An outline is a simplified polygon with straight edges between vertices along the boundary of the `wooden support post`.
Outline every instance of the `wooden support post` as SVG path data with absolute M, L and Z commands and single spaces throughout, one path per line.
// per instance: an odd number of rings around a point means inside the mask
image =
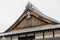
M 54 29 L 53 31 L 53 39 L 55 35 L 54 33 Z
M 35 31 L 34 33 L 34 37 L 35 37 Z M 35 39 L 36 38 L 34 38 L 34 39 Z
M 26 40 L 27 40 L 27 33 L 25 34 L 26 36 Z
M 18 40 L 19 40 L 19 33 L 18 35 Z
M 44 32 L 43 31 L 43 40 L 45 36 Z
M 12 40 L 12 36 L 11 35 L 11 40 Z

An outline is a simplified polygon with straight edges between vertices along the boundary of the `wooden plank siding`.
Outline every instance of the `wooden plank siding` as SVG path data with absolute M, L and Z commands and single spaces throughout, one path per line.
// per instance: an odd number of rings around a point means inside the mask
M 42 25 L 48 24 L 47 22 L 44 21 L 39 19 L 37 15 L 35 16 L 35 14 L 34 13 L 31 13 L 31 18 L 30 19 L 27 19 L 27 16 L 26 13 L 21 16 L 21 18 L 17 21 L 20 22 L 18 26 L 16 26 L 16 24 L 12 26 L 12 27 L 9 29 L 11 32 L 12 30 L 19 30 L 19 29 L 29 28 L 29 27 L 40 26 Z M 34 15 L 33 15 L 34 14 Z M 36 16 L 37 16 L 37 17 Z M 16 26 L 16 27 L 15 27 Z
M 17 27 L 12 30 L 12 31 L 15 30 L 19 30 L 24 28 L 35 27 L 47 24 L 47 23 L 44 22 L 40 20 L 36 17 L 32 15 L 30 19 L 28 19 L 25 17 L 22 21 Z

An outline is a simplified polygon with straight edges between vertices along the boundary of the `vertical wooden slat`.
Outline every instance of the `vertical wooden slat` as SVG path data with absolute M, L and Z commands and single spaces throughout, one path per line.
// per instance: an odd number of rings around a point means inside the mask
M 44 31 L 43 34 L 43 40 L 45 36 L 45 35 Z
M 53 30 L 53 32 L 53 39 L 54 37 L 55 35 Z
M 12 36 L 11 35 L 11 40 L 12 40 Z

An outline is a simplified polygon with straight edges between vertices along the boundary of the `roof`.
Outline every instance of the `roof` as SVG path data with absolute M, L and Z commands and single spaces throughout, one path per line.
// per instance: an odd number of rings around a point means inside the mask
M 50 20 L 51 20 L 56 23 L 60 23 L 60 22 L 59 22 L 56 20 L 50 17 L 49 17 L 41 12 L 40 10 L 39 12 L 39 9 L 29 2 L 28 1 L 28 5 L 26 7 L 36 12 L 41 15 L 41 16 Z
M 20 30 L 13 31 L 5 33 L 0 34 L 0 36 L 12 35 L 22 33 L 30 32 L 43 30 L 51 29 L 60 28 L 60 24 L 56 24 L 58 25 L 49 25 L 39 26 L 41 27 L 37 26 L 39 27 L 28 28 Z
M 31 10 L 37 13 L 37 17 L 42 20 L 42 19 L 40 18 L 45 18 L 43 20 L 46 19 L 44 20 L 48 22 L 47 19 L 53 23 L 54 24 L 59 24 L 59 22 L 54 19 L 51 18 L 45 15 L 41 12 L 33 5 L 29 2 L 27 5 L 25 10 L 24 11 L 24 12 L 31 11 Z M 18 23 L 22 22 L 18 20 L 22 18 L 20 16 L 17 21 L 9 28 L 4 32 L 6 32 L 14 25 L 20 24 Z M 17 26 L 13 26 L 15 27 Z M 23 14 L 24 14 L 24 13 L 23 12 Z

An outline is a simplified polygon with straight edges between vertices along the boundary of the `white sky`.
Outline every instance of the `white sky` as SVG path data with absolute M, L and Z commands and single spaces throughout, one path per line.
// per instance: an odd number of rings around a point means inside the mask
M 27 6 L 28 1 L 29 1 L 34 5 L 43 13 L 48 16 L 53 18 L 59 21 L 60 21 L 60 0 L 0 0 L 0 32 L 3 32 L 9 28 L 19 17 L 23 12 L 25 8 L 26 4 Z

